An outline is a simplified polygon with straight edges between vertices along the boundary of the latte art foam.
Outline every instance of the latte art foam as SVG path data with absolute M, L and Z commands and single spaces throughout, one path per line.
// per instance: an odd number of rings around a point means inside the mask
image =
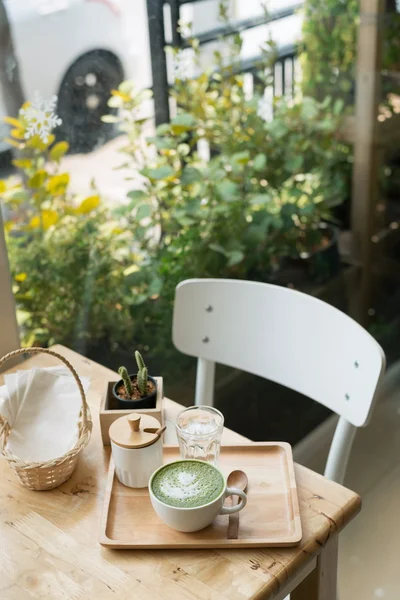
M 224 488 L 224 480 L 220 473 L 211 465 L 206 463 L 187 460 L 167 465 L 157 473 L 152 482 L 152 490 L 154 494 L 158 499 L 167 504 L 172 506 L 189 508 L 201 506 L 210 502 L 219 496 Z

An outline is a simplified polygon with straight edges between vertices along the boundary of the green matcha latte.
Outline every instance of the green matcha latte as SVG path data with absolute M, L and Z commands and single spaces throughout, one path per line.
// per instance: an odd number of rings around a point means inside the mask
M 205 505 L 214 500 L 221 494 L 225 487 L 225 482 L 223 477 L 219 471 L 211 465 L 207 463 L 193 460 L 185 460 L 166 465 L 160 469 L 153 478 L 151 486 L 153 494 L 162 502 L 171 506 L 183 508 L 193 508 Z

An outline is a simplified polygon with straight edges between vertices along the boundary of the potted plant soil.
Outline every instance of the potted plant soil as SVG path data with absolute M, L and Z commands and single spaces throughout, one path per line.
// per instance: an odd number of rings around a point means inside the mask
M 136 350 L 135 357 L 138 368 L 137 374 L 128 374 L 126 367 L 122 366 L 118 369 L 121 379 L 114 384 L 112 392 L 118 409 L 135 409 L 156 408 L 157 387 L 157 383 L 155 379 L 148 375 L 148 370 L 140 353 Z

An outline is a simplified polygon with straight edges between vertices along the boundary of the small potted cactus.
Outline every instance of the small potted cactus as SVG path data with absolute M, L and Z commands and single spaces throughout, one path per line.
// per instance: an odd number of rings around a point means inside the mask
M 121 366 L 118 371 L 122 379 L 115 383 L 113 390 L 113 395 L 119 408 L 124 409 L 133 409 L 156 408 L 157 387 L 157 383 L 155 379 L 148 375 L 148 370 L 140 353 L 136 350 L 135 357 L 138 369 L 137 374 L 129 374 L 125 367 Z

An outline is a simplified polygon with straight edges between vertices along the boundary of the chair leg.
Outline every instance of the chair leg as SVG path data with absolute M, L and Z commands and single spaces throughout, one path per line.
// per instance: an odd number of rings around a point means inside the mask
M 324 475 L 329 479 L 338 483 L 343 484 L 344 479 L 350 454 L 357 428 L 342 417 L 341 417 L 338 422 L 331 445 Z
M 215 362 L 199 357 L 197 365 L 196 387 L 195 398 L 195 405 L 204 405 L 213 406 L 214 402 L 214 390 L 215 368 Z

